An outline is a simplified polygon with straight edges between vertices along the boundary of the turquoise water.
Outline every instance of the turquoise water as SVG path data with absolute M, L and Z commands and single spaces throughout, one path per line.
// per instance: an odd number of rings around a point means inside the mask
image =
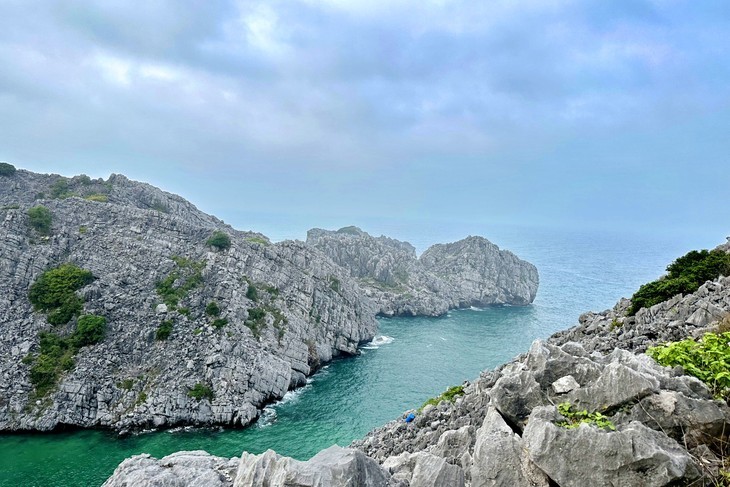
M 608 308 L 621 296 L 629 295 L 640 284 L 659 275 L 668 262 L 691 248 L 708 247 L 709 243 L 630 236 L 551 232 L 521 235 L 504 233 L 498 243 L 536 264 L 540 272 L 541 286 L 535 303 L 528 307 L 497 307 L 480 310 L 453 311 L 443 318 L 403 318 L 381 319 L 381 344 L 364 347 L 360 356 L 333 362 L 313 377 L 307 386 L 287 396 L 283 402 L 267 410 L 259 423 L 245 430 L 181 430 L 143 434 L 120 439 L 109 433 L 89 431 L 44 435 L 0 435 L 0 486 L 99 486 L 125 457 L 144 452 L 160 457 L 175 451 L 201 449 L 220 456 L 238 456 L 244 450 L 258 453 L 271 448 L 283 454 L 303 459 L 332 444 L 346 445 L 371 429 L 399 416 L 405 410 L 416 407 L 448 387 L 476 377 L 480 370 L 493 367 L 525 351 L 533 340 L 574 324 L 581 312 Z

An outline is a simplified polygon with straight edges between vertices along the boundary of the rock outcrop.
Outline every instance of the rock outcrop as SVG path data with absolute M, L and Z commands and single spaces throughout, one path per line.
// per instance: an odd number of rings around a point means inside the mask
M 0 280 L 3 284 L 0 305 L 0 431 L 49 430 L 66 425 L 124 430 L 185 424 L 246 425 L 257 417 L 259 408 L 305 382 L 305 377 L 336 355 L 357 353 L 357 346 L 376 334 L 375 308 L 360 296 L 359 288 L 345 271 L 320 252 L 300 242 L 271 243 L 261 234 L 237 231 L 194 207 L 189 201 L 115 174 L 106 181 L 19 172 L 0 178 Z M 76 293 L 84 301 L 83 312 L 106 317 L 106 335 L 100 343 L 80 347 L 49 394 L 37 394 L 30 372 L 38 360 L 40 334 L 47 331 L 64 338 L 72 332 L 75 320 L 66 325 L 49 325 L 46 314 L 32 309 L 27 290 L 44 271 L 68 262 L 91 272 L 95 278 Z M 32 227 L 27 209 L 40 204 L 52 215 L 52 227 L 47 236 Z M 216 230 L 229 235 L 230 247 L 217 248 L 205 243 Z
M 525 305 L 531 303 L 536 295 L 539 280 L 537 270 L 533 265 L 498 247 L 482 237 L 470 237 L 454 243 L 433 245 L 417 258 L 415 249 L 411 244 L 386 237 L 373 237 L 356 227 L 346 227 L 337 231 L 313 229 L 307 233 L 307 243 L 323 252 L 357 279 L 367 295 L 374 299 L 381 315 L 387 316 L 404 315 L 440 315 L 453 308 L 478 307 L 499 304 Z

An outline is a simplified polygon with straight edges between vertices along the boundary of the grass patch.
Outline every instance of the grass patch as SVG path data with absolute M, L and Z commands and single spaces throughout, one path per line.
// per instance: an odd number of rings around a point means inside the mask
M 228 320 L 225 318 L 216 318 L 211 324 L 214 328 L 219 329 L 220 329 L 224 327 L 228 324 Z
M 436 406 L 442 401 L 447 401 L 453 403 L 457 397 L 464 395 L 464 388 L 463 384 L 458 386 L 453 386 L 448 388 L 445 392 L 438 396 L 427 400 L 418 410 L 419 412 L 423 410 L 426 406 L 431 405 Z
M 156 283 L 156 291 L 166 305 L 174 311 L 181 300 L 186 298 L 189 292 L 193 289 L 199 286 L 202 282 L 202 269 L 206 266 L 204 261 L 195 261 L 177 256 L 170 257 L 178 267 L 162 280 Z
M 263 245 L 266 246 L 266 245 L 270 245 L 270 241 L 264 238 L 260 237 L 247 237 L 245 240 L 246 242 Z
M 93 194 L 86 196 L 85 199 L 90 201 L 97 202 L 102 202 L 106 203 L 109 199 L 107 195 L 103 194 Z

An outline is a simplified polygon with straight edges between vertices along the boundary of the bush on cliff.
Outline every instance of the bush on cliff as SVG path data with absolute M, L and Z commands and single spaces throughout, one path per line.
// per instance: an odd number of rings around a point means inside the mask
M 48 313 L 48 322 L 55 325 L 65 324 L 81 311 L 83 307 L 83 300 L 76 295 L 76 291 L 93 280 L 93 276 L 91 272 L 80 268 L 68 262 L 56 268 L 51 269 L 43 273 L 29 289 L 29 300 L 37 311 L 44 311 Z
M 629 316 L 633 315 L 642 308 L 646 308 L 667 300 L 678 294 L 686 294 L 694 292 L 705 282 L 730 273 L 730 254 L 720 250 L 702 250 L 700 251 L 692 251 L 677 259 L 667 267 L 668 274 L 660 279 L 648 283 L 641 286 L 631 299 L 631 305 L 627 312 Z
M 41 235 L 46 236 L 50 236 L 52 225 L 52 214 L 50 210 L 44 206 L 36 206 L 29 209 L 27 213 L 29 220 L 29 225 Z
M 103 340 L 106 330 L 107 321 L 105 317 L 94 315 L 84 315 L 78 318 L 76 330 L 72 336 L 73 340 L 74 346 L 78 348 L 88 345 L 92 345 L 98 343 Z
M 215 231 L 207 241 L 207 245 L 211 246 L 219 250 L 227 250 L 231 245 L 231 241 L 230 237 L 226 234 L 220 231 Z

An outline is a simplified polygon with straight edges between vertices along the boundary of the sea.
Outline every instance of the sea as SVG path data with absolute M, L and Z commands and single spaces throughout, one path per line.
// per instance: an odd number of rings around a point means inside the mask
M 490 369 L 526 351 L 534 340 L 547 338 L 553 333 L 575 325 L 580 313 L 611 308 L 620 297 L 628 297 L 643 283 L 661 276 L 670 261 L 692 249 L 711 248 L 724 241 L 724 235 L 712 236 L 682 233 L 662 234 L 621 229 L 579 230 L 515 227 L 506 226 L 482 233 L 496 244 L 537 265 L 541 282 L 534 304 L 522 307 L 508 306 L 454 310 L 439 318 L 381 318 L 378 336 L 354 357 L 335 360 L 311 377 L 306 386 L 288 393 L 280 402 L 268 406 L 254 425 L 239 430 L 182 428 L 120 437 L 110 432 L 92 430 L 44 434 L 0 434 L 0 486 L 100 486 L 120 462 L 131 455 L 146 453 L 158 458 L 179 450 L 202 450 L 223 457 L 240 456 L 243 451 L 261 453 L 268 449 L 303 460 L 334 444 L 345 446 L 382 424 L 401 417 L 406 410 L 417 408 L 449 387 L 477 378 L 481 370 Z M 419 252 L 444 236 L 432 234 L 414 240 Z

